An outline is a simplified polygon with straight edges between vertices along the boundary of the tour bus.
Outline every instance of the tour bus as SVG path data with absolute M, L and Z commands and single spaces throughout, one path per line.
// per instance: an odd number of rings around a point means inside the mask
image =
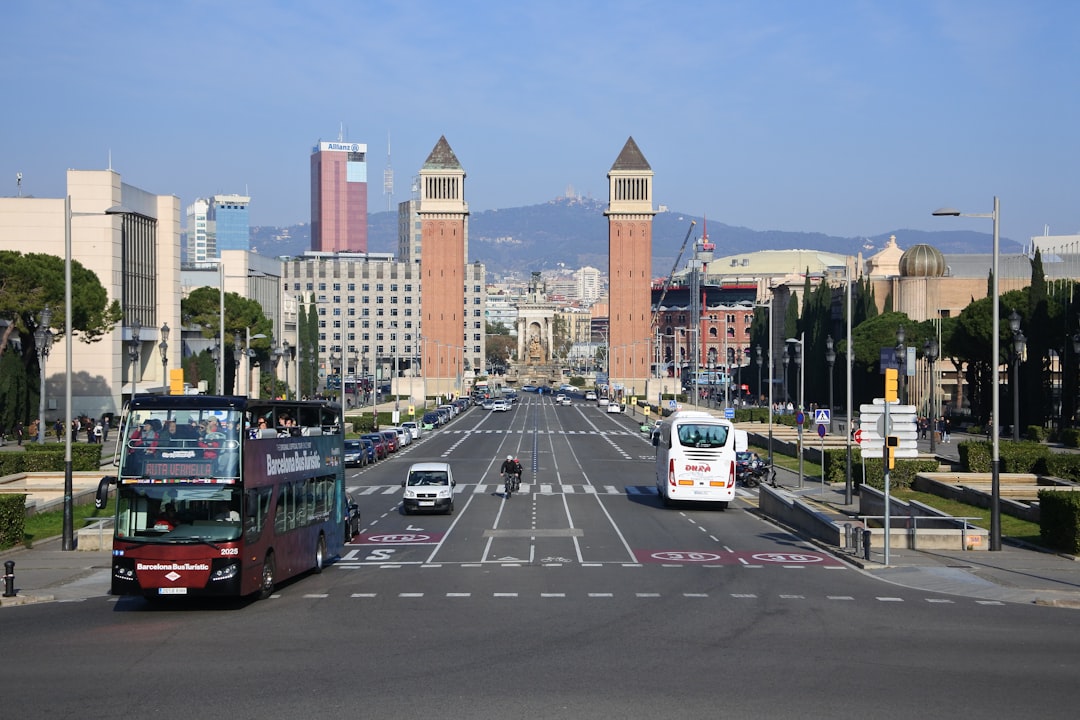
M 319 573 L 328 559 L 340 556 L 349 529 L 344 490 L 344 441 L 340 406 L 331 402 L 258 400 L 245 397 L 193 395 L 138 395 L 130 403 L 122 424 L 116 455 L 117 475 L 103 478 L 97 490 L 96 506 L 105 507 L 111 485 L 117 487 L 111 585 L 113 595 L 176 596 L 269 596 L 277 583 L 311 569 Z
M 678 411 L 665 418 L 651 439 L 656 449 L 655 480 L 659 496 L 666 507 L 675 501 L 715 502 L 724 510 L 735 496 L 736 476 L 736 452 L 747 449 L 748 439 L 746 432 L 735 428 L 731 422 L 701 411 Z

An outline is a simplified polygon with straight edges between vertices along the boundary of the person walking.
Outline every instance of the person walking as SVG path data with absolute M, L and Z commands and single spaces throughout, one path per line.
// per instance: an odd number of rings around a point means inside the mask
M 13 433 L 17 441 L 18 445 L 22 446 L 24 431 L 23 425 L 21 421 L 20 421 L 16 423 Z

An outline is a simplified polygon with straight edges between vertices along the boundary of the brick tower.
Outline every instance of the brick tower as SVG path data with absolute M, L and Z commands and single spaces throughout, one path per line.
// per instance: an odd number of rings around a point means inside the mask
M 652 350 L 651 323 L 651 243 L 652 219 L 655 213 L 652 207 L 652 190 L 653 172 L 632 137 L 630 136 L 609 172 L 609 205 L 605 213 L 609 220 L 609 326 L 608 351 L 609 381 L 614 389 L 622 385 L 626 396 L 646 392 L 646 383 L 650 375 Z
M 443 135 L 420 170 L 420 203 L 418 213 L 421 224 L 421 340 L 422 368 L 428 396 L 460 393 L 463 373 L 465 327 L 464 275 L 467 253 L 467 226 L 468 206 L 464 199 L 464 181 L 466 174 Z

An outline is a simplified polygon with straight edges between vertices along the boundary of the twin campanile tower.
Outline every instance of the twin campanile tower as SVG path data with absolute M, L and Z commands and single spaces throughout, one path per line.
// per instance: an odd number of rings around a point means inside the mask
M 441 137 L 420 170 L 421 271 L 422 355 L 428 395 L 461 391 L 467 328 L 464 296 L 468 238 L 468 206 L 464 198 L 465 172 L 445 138 Z M 653 171 L 631 136 L 627 141 L 609 172 L 609 205 L 605 213 L 609 222 L 609 382 L 642 392 L 650 375 L 652 350 L 651 270 L 652 196 Z

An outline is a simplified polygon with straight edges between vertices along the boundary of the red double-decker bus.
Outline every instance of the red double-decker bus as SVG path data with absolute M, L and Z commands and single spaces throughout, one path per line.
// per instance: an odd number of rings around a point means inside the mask
M 149 396 L 135 396 L 125 414 L 116 452 L 117 474 L 101 479 L 95 503 L 104 508 L 111 486 L 117 487 L 111 589 L 114 595 L 175 596 L 269 596 L 277 583 L 311 569 L 318 572 L 343 550 L 348 524 L 344 493 L 343 430 L 340 406 L 330 402 L 273 401 L 223 396 Z

